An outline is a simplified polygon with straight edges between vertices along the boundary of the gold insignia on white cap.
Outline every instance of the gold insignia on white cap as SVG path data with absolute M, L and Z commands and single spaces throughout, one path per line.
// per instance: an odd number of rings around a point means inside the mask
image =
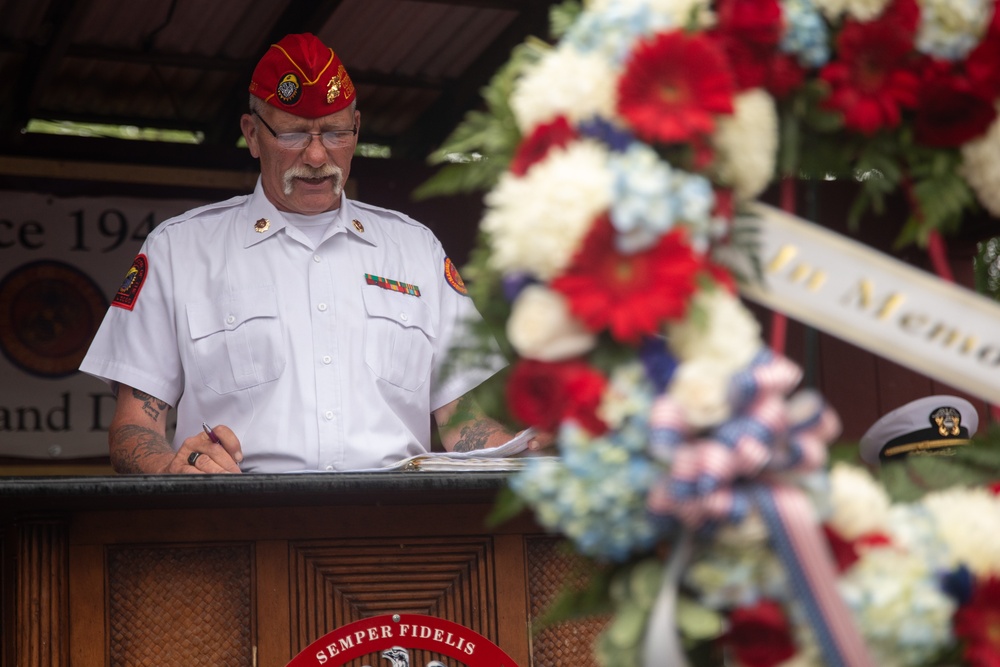
M 270 226 L 270 222 L 268 218 L 262 218 L 257 220 L 254 226 L 254 230 L 258 233 L 263 233 L 267 231 Z

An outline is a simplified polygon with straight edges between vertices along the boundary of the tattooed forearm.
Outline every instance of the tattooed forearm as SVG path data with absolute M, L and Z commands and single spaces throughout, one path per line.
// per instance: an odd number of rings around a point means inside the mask
M 133 388 L 132 392 L 134 398 L 143 402 L 142 409 L 149 417 L 155 421 L 159 419 L 160 415 L 169 407 L 167 403 L 149 394 Z
M 454 446 L 454 452 L 466 452 L 480 450 L 484 449 L 490 446 L 491 439 L 499 433 L 503 439 L 506 439 L 506 433 L 500 425 L 491 421 L 478 421 L 462 427 L 459 439 Z
M 150 467 L 144 464 L 157 457 L 161 457 L 165 454 L 172 457 L 173 451 L 170 445 L 162 435 L 150 429 L 135 425 L 125 425 L 109 432 L 110 450 L 110 457 L 113 468 L 120 473 L 142 473 L 151 472 Z

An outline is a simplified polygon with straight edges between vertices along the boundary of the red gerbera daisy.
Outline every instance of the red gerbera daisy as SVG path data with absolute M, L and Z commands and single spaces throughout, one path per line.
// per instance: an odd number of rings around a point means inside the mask
M 723 642 L 732 649 L 738 663 L 744 667 L 774 667 L 795 655 L 796 649 L 792 636 L 790 625 L 780 605 L 774 601 L 763 600 L 751 607 L 744 607 L 734 610 L 730 617 L 730 628 L 723 638 Z
M 717 6 L 718 29 L 728 35 L 737 36 L 747 42 L 768 48 L 776 46 L 780 40 L 782 27 L 782 10 L 777 0 L 721 0 Z
M 523 176 L 532 165 L 542 160 L 552 148 L 565 146 L 578 137 L 577 133 L 564 116 L 560 116 L 551 122 L 537 126 L 532 133 L 520 143 L 512 159 L 510 170 L 515 176 Z
M 572 313 L 594 332 L 608 329 L 615 340 L 636 344 L 643 336 L 657 333 L 665 321 L 683 317 L 689 301 L 697 287 L 696 278 L 705 265 L 686 242 L 684 232 L 677 229 L 663 236 L 657 245 L 645 251 L 628 255 L 618 252 L 614 245 L 614 230 L 606 215 L 596 222 L 565 273 L 552 281 L 551 287 L 566 296 Z
M 765 86 L 770 80 L 776 64 L 775 60 L 782 55 L 776 47 L 780 39 L 782 27 L 782 13 L 778 0 L 722 0 L 717 9 L 718 23 L 713 33 L 720 39 L 733 71 L 737 90 L 745 90 Z
M 914 107 L 917 102 L 918 77 L 909 69 L 909 58 L 912 52 L 913 31 L 910 27 L 912 0 L 897 0 L 879 20 L 866 23 L 847 21 L 837 39 L 837 51 L 839 59 L 825 66 L 819 75 L 831 86 L 831 93 L 824 103 L 828 108 L 838 110 L 843 114 L 845 127 L 870 135 L 882 128 L 898 126 L 901 118 L 901 109 Z
M 595 435 L 603 434 L 608 427 L 595 415 L 607 382 L 603 375 L 582 361 L 573 361 L 553 363 L 522 359 L 513 368 L 506 389 L 507 402 L 512 415 L 522 423 L 537 427 L 546 432 L 556 432 L 562 420 L 573 419 Z
M 714 128 L 716 114 L 731 114 L 733 110 L 734 83 L 725 55 L 717 42 L 705 34 L 687 34 L 681 31 L 670 31 L 640 42 L 631 55 L 618 82 L 618 111 L 632 126 L 638 135 L 647 141 L 672 143 L 689 141 L 696 135 L 708 135 Z
M 954 631 L 956 636 L 966 641 L 965 657 L 969 664 L 978 667 L 1000 667 L 1000 578 L 992 577 L 977 585 L 970 601 L 956 612 L 954 619 Z
M 958 146 L 985 133 L 996 117 L 996 110 L 991 98 L 984 98 L 979 91 L 967 78 L 955 74 L 948 63 L 933 62 L 923 72 L 920 91 L 920 102 L 917 108 L 914 125 L 916 140 L 929 146 L 940 147 L 953 147 Z
M 764 87 L 778 99 L 784 99 L 800 87 L 805 78 L 805 70 L 793 56 L 786 54 L 777 54 L 771 61 Z

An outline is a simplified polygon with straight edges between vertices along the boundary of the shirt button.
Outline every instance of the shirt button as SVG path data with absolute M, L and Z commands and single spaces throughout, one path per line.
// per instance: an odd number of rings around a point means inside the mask
M 408 317 L 406 313 L 405 312 L 401 312 L 399 316 L 402 321 L 407 321 L 408 319 Z
M 322 259 L 320 256 L 316 255 L 313 257 L 313 261 L 317 263 L 319 263 L 323 260 Z
M 334 471 L 335 469 L 333 465 L 328 465 L 324 467 L 326 471 Z
M 329 364 L 332 362 L 332 358 L 330 355 L 326 355 L 322 357 L 322 360 L 324 364 Z
M 236 319 L 233 315 L 229 315 L 226 319 L 226 323 L 228 324 L 232 324 L 234 323 Z
M 319 311 L 324 312 L 327 310 L 327 304 L 323 303 L 319 303 L 317 307 Z
M 334 412 L 329 410 L 324 413 L 325 418 L 328 420 L 333 420 L 334 418 Z

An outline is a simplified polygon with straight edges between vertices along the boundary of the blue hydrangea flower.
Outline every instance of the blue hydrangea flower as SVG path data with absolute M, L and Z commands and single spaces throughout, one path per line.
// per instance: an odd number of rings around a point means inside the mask
M 713 191 L 708 179 L 674 169 L 646 144 L 634 142 L 622 153 L 614 153 L 608 163 L 612 174 L 612 203 L 610 215 L 612 223 L 619 233 L 615 243 L 621 252 L 630 253 L 641 251 L 654 245 L 660 236 L 682 222 L 696 229 L 708 226 L 714 201 Z
M 603 11 L 584 11 L 567 32 L 563 41 L 584 53 L 598 52 L 616 65 L 621 65 L 626 59 L 636 40 L 671 27 L 669 18 L 662 12 L 654 12 L 648 5 L 624 6 L 612 2 Z
M 796 55 L 800 64 L 805 67 L 817 68 L 826 64 L 830 58 L 829 35 L 828 28 L 821 14 L 810 0 L 783 0 L 782 5 L 786 28 L 780 44 L 781 51 Z
M 618 404 L 628 406 L 629 413 L 616 429 L 601 437 L 595 437 L 573 422 L 564 422 L 558 434 L 560 457 L 527 459 L 525 468 L 511 478 L 510 487 L 523 499 L 531 505 L 539 522 L 548 529 L 561 533 L 571 540 L 580 552 L 591 557 L 619 562 L 652 546 L 658 534 L 645 509 L 646 494 L 658 471 L 656 465 L 644 454 L 648 437 L 647 417 L 653 396 L 651 386 L 646 382 L 636 383 L 625 380 L 615 384 L 620 394 Z

